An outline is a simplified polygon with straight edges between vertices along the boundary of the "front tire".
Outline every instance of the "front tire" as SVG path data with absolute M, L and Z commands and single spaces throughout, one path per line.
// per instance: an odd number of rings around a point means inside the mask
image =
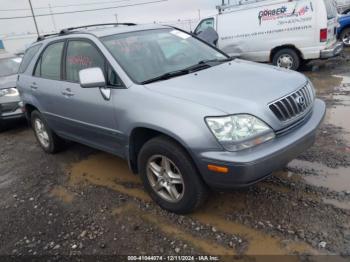
M 285 68 L 292 70 L 298 70 L 298 67 L 299 69 L 301 63 L 301 59 L 295 50 L 290 48 L 283 48 L 275 53 L 273 56 L 272 61 L 273 65 L 280 67 Z
M 56 153 L 62 149 L 65 143 L 66 142 L 59 137 L 51 130 L 43 116 L 37 111 L 33 111 L 31 114 L 31 125 L 35 134 L 35 136 L 39 144 L 44 151 L 48 153 L 52 154 Z
M 146 190 L 154 201 L 164 209 L 174 213 L 181 214 L 189 213 L 196 209 L 205 201 L 207 194 L 207 189 L 191 159 L 186 151 L 174 141 L 165 137 L 161 136 L 152 139 L 143 146 L 138 157 L 138 164 L 142 181 Z

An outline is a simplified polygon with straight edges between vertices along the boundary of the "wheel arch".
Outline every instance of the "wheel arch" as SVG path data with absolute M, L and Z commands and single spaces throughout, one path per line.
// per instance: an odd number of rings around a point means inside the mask
M 340 39 L 340 37 L 344 30 L 349 29 L 350 29 L 350 24 L 348 25 L 347 25 L 341 28 L 341 29 L 338 34 L 338 39 Z
M 274 55 L 279 51 L 286 48 L 293 49 L 297 53 L 301 60 L 302 59 L 303 61 L 304 57 L 302 53 L 295 45 L 291 44 L 286 44 L 284 45 L 278 46 L 273 48 L 272 50 L 271 48 L 270 55 L 270 62 L 274 61 L 273 60 Z
M 197 169 L 198 170 L 197 166 L 191 153 L 186 146 L 185 142 L 179 138 L 174 134 L 165 130 L 161 130 L 151 127 L 135 127 L 131 132 L 129 137 L 128 160 L 130 168 L 134 174 L 137 174 L 139 171 L 137 160 L 138 159 L 138 155 L 142 147 L 150 140 L 156 137 L 161 136 L 166 137 L 170 139 L 180 146 L 186 152 Z
M 29 124 L 31 124 L 31 116 L 32 112 L 36 110 L 39 111 L 38 108 L 33 105 L 28 103 L 29 104 L 25 104 L 24 106 L 25 112 L 25 116 Z

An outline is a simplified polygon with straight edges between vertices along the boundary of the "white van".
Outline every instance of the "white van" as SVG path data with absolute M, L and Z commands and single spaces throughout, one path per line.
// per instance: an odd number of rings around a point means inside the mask
M 338 22 L 338 17 L 335 5 L 333 0 L 239 0 L 236 4 L 226 5 L 218 6 L 219 14 L 213 17 L 207 18 L 200 22 L 194 32 L 194 34 L 199 35 L 209 28 L 214 28 L 218 34 L 219 38 L 216 44 L 218 48 L 233 56 L 238 56 L 244 59 L 260 62 L 271 62 L 275 65 L 295 70 L 304 62 L 313 59 L 323 59 L 333 57 L 340 54 L 343 48 L 341 43 L 337 43 L 336 33 Z

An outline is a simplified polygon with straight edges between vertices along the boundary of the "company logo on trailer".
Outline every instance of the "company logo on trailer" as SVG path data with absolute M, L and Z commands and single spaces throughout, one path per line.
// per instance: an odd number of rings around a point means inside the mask
M 260 11 L 258 16 L 260 25 L 261 25 L 261 23 L 264 18 L 275 17 L 280 15 L 284 15 L 287 11 L 287 7 L 283 6 L 282 7 L 273 9 L 266 9 L 262 11 Z

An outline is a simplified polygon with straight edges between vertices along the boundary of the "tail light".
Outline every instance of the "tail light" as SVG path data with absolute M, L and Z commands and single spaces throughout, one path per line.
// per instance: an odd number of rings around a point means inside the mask
M 320 42 L 326 42 L 328 37 L 328 29 L 321 29 L 320 32 Z

